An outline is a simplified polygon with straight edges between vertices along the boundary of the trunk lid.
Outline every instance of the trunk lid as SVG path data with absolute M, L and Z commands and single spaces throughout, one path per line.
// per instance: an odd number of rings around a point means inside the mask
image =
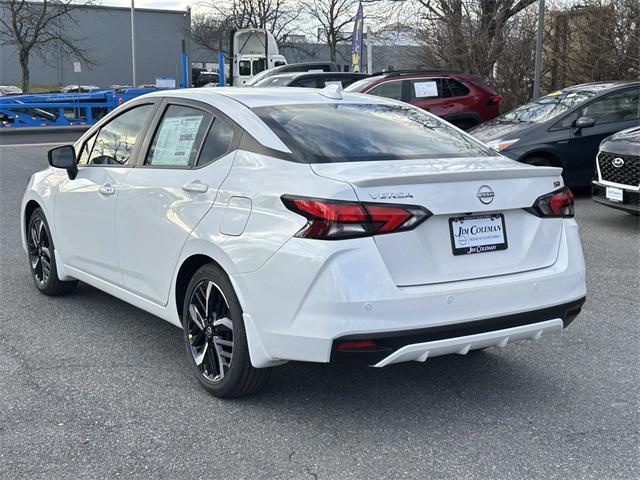
M 533 167 L 501 157 L 477 158 L 333 163 L 312 164 L 311 168 L 317 175 L 349 183 L 360 201 L 423 206 L 433 213 L 432 217 L 411 231 L 373 236 L 375 243 L 396 285 L 401 286 L 421 285 L 464 280 L 522 272 L 548 267 L 554 263 L 557 257 L 562 233 L 562 219 L 536 217 L 523 209 L 532 206 L 538 197 L 561 187 L 561 169 L 552 167 Z M 492 216 L 497 223 L 503 215 L 507 249 L 479 253 L 454 255 L 451 233 L 460 223 L 451 224 L 450 219 L 462 217 Z M 490 203 L 487 196 L 480 195 L 486 204 L 479 198 L 478 192 L 493 191 Z

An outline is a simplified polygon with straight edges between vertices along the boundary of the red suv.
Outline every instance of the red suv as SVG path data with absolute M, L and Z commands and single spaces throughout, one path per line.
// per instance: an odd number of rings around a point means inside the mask
M 492 89 L 481 81 L 477 76 L 449 70 L 409 71 L 401 70 L 378 74 L 356 82 L 347 87 L 346 91 L 365 93 L 403 101 L 417 106 L 436 115 L 465 130 L 498 116 L 502 98 Z

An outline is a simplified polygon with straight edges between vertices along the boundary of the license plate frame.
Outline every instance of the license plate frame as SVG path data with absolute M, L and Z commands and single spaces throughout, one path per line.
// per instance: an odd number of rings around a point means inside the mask
M 624 200 L 624 190 L 620 188 L 607 186 L 606 188 L 605 195 L 606 199 L 607 199 L 614 202 L 618 202 L 622 203 Z
M 508 240 L 505 223 L 504 214 L 500 213 L 493 214 L 471 215 L 452 217 L 449 218 L 449 230 L 452 252 L 454 256 L 493 252 L 508 249 Z M 488 234 L 488 238 L 467 238 L 466 235 L 458 235 L 458 241 L 456 241 L 455 229 L 454 226 L 459 227 L 466 222 L 472 226 L 479 224 L 492 225 L 497 219 L 501 227 L 502 241 L 492 241 L 491 237 L 496 236 L 499 240 L 499 235 L 494 235 Z M 488 218 L 489 222 L 485 222 Z M 484 235 L 478 234 L 482 237 Z

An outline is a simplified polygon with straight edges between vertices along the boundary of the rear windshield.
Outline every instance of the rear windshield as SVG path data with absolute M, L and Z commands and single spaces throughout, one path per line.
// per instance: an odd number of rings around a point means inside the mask
M 335 103 L 337 104 L 312 104 L 262 107 L 254 108 L 255 113 L 269 126 L 290 149 L 299 160 L 315 163 L 407 159 L 494 156 L 494 152 L 468 136 L 459 132 L 444 122 L 413 108 L 396 105 Z

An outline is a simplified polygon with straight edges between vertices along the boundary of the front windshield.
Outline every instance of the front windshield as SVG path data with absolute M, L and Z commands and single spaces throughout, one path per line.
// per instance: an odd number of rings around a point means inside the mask
M 555 92 L 524 105 L 504 114 L 497 118 L 498 121 L 517 123 L 542 123 L 555 117 L 563 113 L 593 96 L 597 92 L 585 91 L 561 91 Z
M 362 79 L 353 83 L 344 89 L 346 91 L 356 92 L 360 92 L 373 83 L 378 80 L 377 76 L 376 78 L 368 78 Z
M 253 84 L 252 86 L 257 87 L 264 87 L 283 86 L 287 85 L 291 79 L 291 77 L 284 77 L 272 76 L 264 79 L 263 80 Z
M 257 74 L 247 81 L 244 85 L 247 86 L 252 86 L 254 85 L 261 80 L 268 76 L 272 75 L 274 69 L 267 69 Z
M 458 131 L 442 120 L 430 116 L 417 109 L 400 105 L 370 104 L 323 103 L 313 104 L 260 107 L 252 109 L 278 136 L 299 159 L 315 163 L 436 158 L 477 157 L 495 156 L 496 154 L 472 138 Z

